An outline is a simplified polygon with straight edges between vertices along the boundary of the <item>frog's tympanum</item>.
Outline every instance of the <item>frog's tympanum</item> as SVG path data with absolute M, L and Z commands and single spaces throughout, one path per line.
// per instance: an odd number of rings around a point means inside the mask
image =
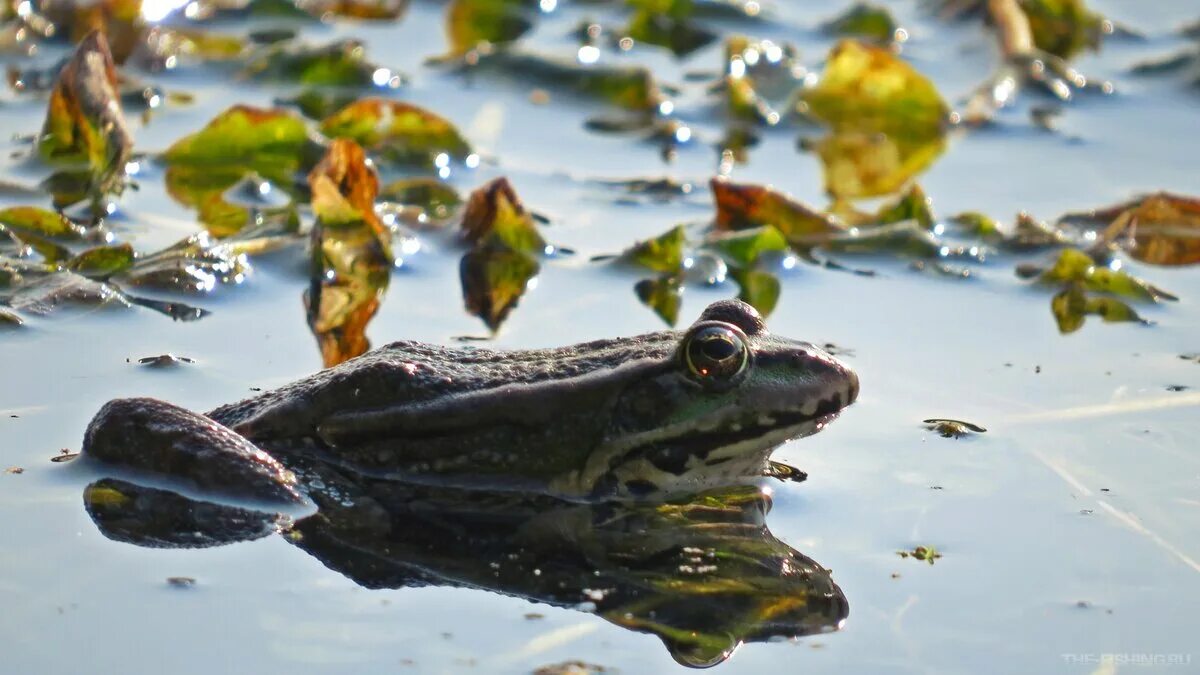
M 719 663 L 741 642 L 835 630 L 849 610 L 827 571 L 771 536 L 762 522 L 770 501 L 748 480 L 772 472 L 767 457 L 777 445 L 820 429 L 858 396 L 858 378 L 849 368 L 813 345 L 771 335 L 755 310 L 737 300 L 712 303 L 689 329 L 592 342 L 563 348 L 509 352 L 396 342 L 277 390 L 200 415 L 153 399 L 120 399 L 105 405 L 86 431 L 83 454 L 95 466 L 123 471 L 89 485 L 84 495 L 88 510 L 107 537 L 146 546 L 197 547 L 256 538 L 276 532 L 364 586 L 393 588 L 430 584 L 482 587 L 547 603 L 592 609 L 617 625 L 659 635 L 679 662 L 696 666 Z M 296 521 L 274 512 L 283 504 L 315 503 L 317 512 Z

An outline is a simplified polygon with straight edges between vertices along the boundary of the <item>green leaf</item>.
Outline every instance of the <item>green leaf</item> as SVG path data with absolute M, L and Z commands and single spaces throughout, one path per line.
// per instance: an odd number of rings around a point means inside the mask
M 693 8 L 692 0 L 628 0 L 627 4 L 634 9 L 624 34 L 636 41 L 668 48 L 678 57 L 683 57 L 709 44 L 716 39 L 716 35 L 690 21 Z
M 540 255 L 546 250 L 546 243 L 537 230 L 532 218 L 506 178 L 500 177 L 471 192 L 463 217 L 461 227 L 466 239 L 477 247 L 488 246 L 493 242 L 515 251 L 531 255 Z
M 574 62 L 550 58 L 509 49 L 479 56 L 477 67 L 494 70 L 517 78 L 525 83 L 599 99 L 627 110 L 649 113 L 656 112 L 664 98 L 649 69 L 637 66 L 616 66 L 582 65 Z
M 829 35 L 862 37 L 880 45 L 886 45 L 896 41 L 899 27 L 892 15 L 885 7 L 859 2 L 837 17 L 828 21 L 821 25 L 821 30 Z
M 243 70 L 245 74 L 258 80 L 295 83 L 313 86 L 350 87 L 370 87 L 376 84 L 377 72 L 382 69 L 366 59 L 365 48 L 362 43 L 354 40 L 343 40 L 319 47 L 290 45 L 286 43 L 269 46 L 250 59 Z M 395 74 L 387 70 L 389 82 Z
M 1067 288 L 1054 296 L 1051 301 L 1051 309 L 1061 334 L 1068 334 L 1076 331 L 1083 326 L 1086 316 L 1091 315 L 1099 316 L 1106 322 L 1127 322 L 1150 323 L 1143 319 L 1128 305 L 1119 299 L 1110 297 L 1089 297 L 1082 283 L 1075 282 L 1069 284 Z
M 376 98 L 365 98 L 349 105 L 321 122 L 321 131 L 330 138 L 349 138 L 363 146 L 368 152 L 395 163 L 435 168 L 443 155 L 450 159 L 461 162 L 466 160 L 471 153 L 470 146 L 453 125 L 442 117 L 412 104 Z
M 913 185 L 908 192 L 891 204 L 884 205 L 876 215 L 873 222 L 881 225 L 909 221 L 915 222 L 924 229 L 932 229 L 935 223 L 935 219 L 932 210 L 932 201 L 919 186 Z
M 988 240 L 1000 239 L 1003 234 L 997 222 L 985 214 L 978 212 L 962 212 L 951 217 L 950 221 L 959 225 L 966 234 Z
M 1090 11 L 1083 0 L 1020 0 L 1020 5 L 1029 20 L 1036 48 L 1067 60 L 1085 49 L 1097 49 L 1103 32 L 1103 17 Z
M 37 207 L 27 206 L 17 206 L 0 209 L 0 224 L 17 230 L 53 237 L 78 238 L 82 233 L 81 229 L 60 213 Z
M 445 220 L 462 205 L 462 198 L 452 186 L 432 178 L 408 178 L 397 180 L 383 187 L 380 193 L 381 199 L 407 206 L 419 207 L 428 219 Z
M 732 266 L 746 268 L 754 266 L 762 254 L 768 252 L 781 252 L 789 250 L 788 242 L 781 232 L 774 226 L 768 225 L 762 227 L 726 233 L 715 233 L 706 240 L 705 246 L 716 251 Z
M 518 39 L 532 27 L 532 23 L 526 18 L 525 3 L 520 0 L 452 0 L 446 10 L 445 28 L 451 55 L 460 56 L 472 51 L 482 44 L 493 46 L 508 44 Z
M 135 255 L 131 246 L 127 243 L 118 245 L 93 247 L 73 257 L 67 264 L 68 269 L 88 277 L 103 279 L 128 269 L 133 264 Z
M 1045 271 L 1038 277 L 1042 283 L 1070 283 L 1079 285 L 1086 290 L 1109 293 L 1125 297 L 1156 302 L 1163 300 L 1177 300 L 1177 297 L 1143 281 L 1123 271 L 1096 264 L 1094 260 L 1086 253 L 1077 249 L 1065 249 L 1060 254 L 1053 266 Z
M 769 315 L 777 304 L 781 290 L 780 282 L 775 275 L 763 270 L 734 268 L 730 270 L 730 275 L 738 284 L 740 288 L 738 298 L 754 307 L 763 316 Z
M 620 260 L 632 264 L 641 266 L 651 270 L 668 274 L 678 274 L 682 267 L 684 246 L 686 239 L 685 227 L 680 225 L 657 237 L 636 243 L 620 255 Z
M 918 259 L 928 259 L 942 257 L 943 244 L 929 231 L 912 221 L 879 226 L 863 228 L 831 237 L 821 245 L 823 249 L 834 252 L 854 254 L 895 254 Z
M 635 292 L 640 301 L 655 312 L 668 326 L 676 325 L 682 301 L 683 284 L 677 273 L 638 281 L 635 285 Z

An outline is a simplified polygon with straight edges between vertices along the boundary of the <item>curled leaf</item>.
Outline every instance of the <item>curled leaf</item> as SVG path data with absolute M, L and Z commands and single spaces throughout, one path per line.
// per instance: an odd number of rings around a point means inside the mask
M 758 185 L 734 183 L 730 181 L 714 178 L 710 184 L 716 205 L 716 216 L 715 223 L 718 230 L 740 230 L 772 225 L 793 243 L 841 231 L 841 227 L 832 217 L 816 211 L 793 199 L 768 187 Z
M 313 210 L 317 218 L 312 237 L 311 283 L 305 297 L 309 325 L 318 341 L 325 366 L 330 367 L 366 352 L 370 344 L 365 335 L 366 326 L 373 317 L 388 286 L 393 259 L 390 244 L 390 233 L 375 214 L 374 204 L 378 191 L 378 180 L 361 147 L 349 139 L 336 139 L 331 144 L 325 157 L 309 174 Z
M 435 114 L 412 104 L 376 98 L 365 98 L 348 105 L 321 122 L 321 130 L 327 137 L 352 139 L 373 154 L 395 163 L 416 165 L 431 168 L 446 166 L 450 160 L 461 162 L 467 160 L 472 151 L 466 141 L 450 122 Z
M 546 243 L 537 230 L 532 218 L 507 179 L 502 177 L 491 181 L 471 193 L 463 217 L 461 226 L 465 239 L 479 247 L 494 239 L 514 251 L 538 256 L 546 250 Z
M 51 93 L 46 117 L 38 142 L 39 155 L 48 162 L 63 167 L 65 171 L 82 176 L 83 193 L 95 200 L 109 193 L 120 191 L 123 185 L 126 164 L 132 152 L 133 140 L 127 129 L 119 101 L 117 77 L 112 55 L 105 34 L 95 31 L 85 37 L 60 72 Z M 55 199 L 58 205 L 65 206 L 82 196 L 77 193 Z
M 1174 266 L 1200 263 L 1200 199 L 1162 192 L 1158 192 L 1121 204 L 1083 214 L 1069 214 L 1061 220 L 1066 223 L 1097 226 L 1103 228 L 1101 239 L 1105 242 L 1119 245 L 1128 251 L 1134 259 L 1150 264 Z
M 1041 273 L 1039 280 L 1044 283 L 1065 283 L 1076 284 L 1087 290 L 1109 293 L 1130 298 L 1156 302 L 1163 300 L 1177 300 L 1177 297 L 1143 281 L 1121 270 L 1099 265 L 1086 253 L 1077 249 L 1065 249 L 1059 255 L 1053 266 Z

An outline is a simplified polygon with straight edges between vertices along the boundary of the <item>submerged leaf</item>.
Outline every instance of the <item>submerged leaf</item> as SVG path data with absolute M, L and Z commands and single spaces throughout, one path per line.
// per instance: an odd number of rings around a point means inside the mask
M 330 367 L 366 352 L 370 346 L 365 334 L 366 326 L 375 314 L 388 285 L 393 261 L 390 244 L 390 233 L 375 214 L 374 204 L 378 191 L 378 180 L 361 147 L 349 139 L 336 139 L 331 144 L 325 157 L 309 174 L 313 210 L 317 217 L 312 236 L 311 284 L 304 297 L 309 325 L 318 341 L 325 366 Z
M 684 227 L 680 225 L 657 237 L 636 243 L 619 256 L 621 261 L 644 267 L 653 271 L 669 274 L 676 274 L 682 269 L 686 234 Z
M 619 66 L 581 65 L 576 63 L 513 50 L 503 50 L 479 58 L 476 67 L 492 69 L 518 78 L 522 83 L 557 89 L 599 99 L 628 110 L 649 113 L 657 111 L 664 97 L 649 70 L 638 66 Z
M 452 186 L 432 178 L 408 178 L 397 180 L 383 187 L 380 193 L 380 198 L 397 204 L 419 208 L 425 218 L 422 222 L 446 220 L 462 205 L 462 198 Z
M 385 85 L 398 86 L 400 82 L 399 76 L 368 61 L 363 43 L 353 40 L 344 40 L 317 47 L 292 45 L 285 43 L 270 46 L 249 60 L 243 71 L 246 75 L 260 80 L 288 82 L 314 86 L 347 87 L 369 87 L 379 84 L 380 72 L 385 72 L 387 77 L 382 78 Z
M 793 199 L 768 187 L 758 185 L 734 183 L 730 181 L 714 178 L 710 184 L 716 205 L 716 229 L 721 230 L 741 230 L 771 225 L 776 228 L 794 244 L 839 231 L 841 227 L 832 217 L 816 211 Z
M 1061 334 L 1069 334 L 1081 328 L 1087 315 L 1098 315 L 1106 322 L 1128 322 L 1149 323 L 1143 319 L 1128 305 L 1119 299 L 1110 297 L 1089 297 L 1082 283 L 1074 282 L 1052 298 L 1051 308 Z
M 449 160 L 464 162 L 471 153 L 470 147 L 455 127 L 447 120 L 415 105 L 401 102 L 376 98 L 365 98 L 343 108 L 321 122 L 321 131 L 330 138 L 350 138 L 372 153 L 392 162 L 417 165 L 429 168 L 445 166 Z
M 494 240 L 514 251 L 538 256 L 546 250 L 546 243 L 537 230 L 532 217 L 525 209 L 521 201 L 506 178 L 501 177 L 493 180 L 472 192 L 463 216 L 461 227 L 465 238 L 477 247 L 483 246 Z
M 46 117 L 38 142 L 39 155 L 47 162 L 64 167 L 65 171 L 79 176 L 80 189 L 71 194 L 56 195 L 56 203 L 63 207 L 85 196 L 95 201 L 108 193 L 119 192 L 123 186 L 126 164 L 132 152 L 133 140 L 127 129 L 119 101 L 117 75 L 108 42 L 103 33 L 93 32 L 85 37 L 60 72 L 51 93 Z
M 639 280 L 635 285 L 634 290 L 640 301 L 655 312 L 668 326 L 676 325 L 682 301 L 683 284 L 677 274 L 668 274 L 657 278 Z

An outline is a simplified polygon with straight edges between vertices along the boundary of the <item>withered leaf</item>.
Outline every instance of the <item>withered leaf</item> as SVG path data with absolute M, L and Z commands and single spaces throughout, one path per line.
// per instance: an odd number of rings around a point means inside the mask
M 776 228 L 793 243 L 801 243 L 842 230 L 834 218 L 814 210 L 795 200 L 768 187 L 757 185 L 736 183 L 714 177 L 710 184 L 716 204 L 716 215 L 715 222 L 717 230 L 742 230 L 770 225 Z
M 506 177 L 501 177 L 487 183 L 471 193 L 464 213 L 461 226 L 465 239 L 478 247 L 490 240 L 497 240 L 510 249 L 527 254 L 539 255 L 545 251 L 546 243 L 536 228 L 532 219 Z

